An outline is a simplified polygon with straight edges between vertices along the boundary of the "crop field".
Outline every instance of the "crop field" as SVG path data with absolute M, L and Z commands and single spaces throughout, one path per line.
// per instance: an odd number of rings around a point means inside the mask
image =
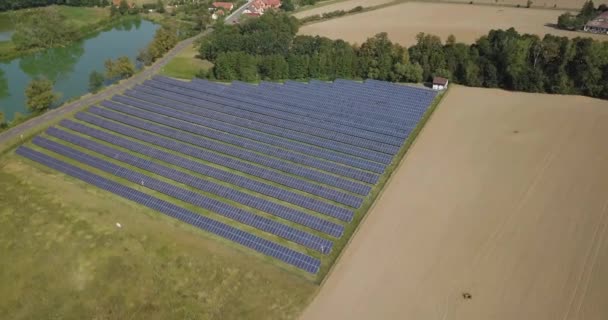
M 222 319 L 245 317 L 249 319 L 293 318 L 310 299 L 317 283 L 324 277 L 407 148 L 435 99 L 436 93 L 430 90 L 373 81 L 362 83 L 348 81 L 249 85 L 241 83 L 227 85 L 198 80 L 184 82 L 159 76 L 60 122 L 3 157 L 1 165 L 6 197 L 19 195 L 5 207 L 2 219 L 14 229 L 6 239 L 4 256 L 14 261 L 9 276 L 21 278 L 17 287 L 2 294 L 11 298 L 0 304 L 0 311 L 13 315 L 20 310 L 19 297 L 43 295 L 30 281 L 31 273 L 40 274 L 37 282 L 52 283 L 59 281 L 47 267 L 34 265 L 21 254 L 44 259 L 35 253 L 36 242 L 48 243 L 45 249 L 67 251 L 68 258 L 84 264 L 78 290 L 85 290 L 82 299 L 93 295 L 88 289 L 121 291 L 122 286 L 133 287 L 134 283 L 127 278 L 132 269 L 140 276 L 156 273 L 159 280 L 176 281 L 184 284 L 178 289 L 189 304 L 201 299 L 204 306 L 176 310 L 179 318 L 200 313 L 205 306 Z M 127 301 L 110 308 L 107 314 L 120 314 L 123 319 L 135 313 L 137 301 L 168 284 L 154 282 L 110 298 Z M 273 291 L 268 297 L 259 297 L 225 314 L 221 311 L 254 294 L 253 290 Z M 102 276 L 107 268 L 105 258 L 116 259 L 116 271 L 124 276 L 115 280 Z M 167 306 L 177 300 L 163 301 L 158 297 L 146 312 L 163 307 L 165 318 L 175 317 Z M 185 280 L 163 277 L 164 272 L 177 275 L 176 267 L 184 267 Z M 145 253 L 147 246 L 158 251 L 141 261 L 130 261 Z M 90 300 L 78 310 L 84 312 L 98 306 Z M 200 289 L 194 289 L 188 279 L 199 276 Z M 259 288 L 239 289 L 259 281 L 267 283 Z M 34 219 L 26 219 L 22 210 L 37 212 Z M 283 291 L 288 286 L 298 286 L 294 296 Z M 184 232 L 175 239 L 188 239 L 187 244 L 171 238 L 173 232 Z M 38 241 L 18 241 L 33 233 Z M 62 246 L 81 236 L 68 251 Z M 89 247 L 89 257 L 83 257 L 78 251 Z M 225 287 L 223 278 L 230 274 L 233 281 Z M 50 299 L 45 307 L 50 308 L 61 300 Z M 101 301 L 103 309 L 117 301 Z M 241 268 L 246 261 L 251 262 L 251 270 Z M 72 315 L 71 310 L 62 309 L 60 315 Z M 57 266 L 66 257 L 57 255 Z M 160 231 L 164 222 L 169 229 Z
M 608 266 L 608 147 L 604 139 L 608 134 L 608 110 L 606 101 L 584 97 L 504 92 L 500 90 L 453 86 L 447 94 L 388 183 L 302 319 L 547 319 L 607 319 L 608 313 L 605 298 L 608 294 L 608 277 L 605 271 Z
M 604 35 L 565 31 L 548 26 L 557 22 L 557 17 L 564 12 L 560 10 L 515 8 L 490 6 L 480 6 L 460 4 L 432 3 L 409 2 L 367 12 L 324 21 L 307 25 L 300 28 L 300 33 L 308 35 L 320 35 L 335 39 L 339 38 L 351 42 L 362 43 L 368 38 L 380 32 L 387 32 L 391 40 L 408 46 L 415 44 L 415 36 L 421 32 L 437 35 L 444 40 L 451 34 L 455 35 L 457 41 L 467 43 L 473 42 L 493 29 L 507 29 L 513 27 L 520 33 L 536 34 L 542 37 L 548 33 L 560 36 L 575 37 L 590 37 L 602 40 L 608 40 L 608 36 Z M 475 17 L 473 24 L 471 17 Z

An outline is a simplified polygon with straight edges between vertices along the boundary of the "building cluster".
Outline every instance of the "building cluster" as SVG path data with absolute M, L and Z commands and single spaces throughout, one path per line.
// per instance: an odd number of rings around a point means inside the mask
M 589 21 L 584 27 L 584 31 L 588 32 L 608 34 L 608 11 L 605 11 L 599 15 L 595 18 Z
M 245 9 L 243 13 L 249 16 L 259 16 L 263 15 L 265 11 L 270 10 L 275 10 L 280 8 L 282 4 L 280 0 L 255 0 Z

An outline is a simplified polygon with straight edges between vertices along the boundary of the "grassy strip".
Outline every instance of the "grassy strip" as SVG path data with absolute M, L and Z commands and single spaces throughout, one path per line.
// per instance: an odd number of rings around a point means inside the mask
M 195 42 L 193 45 L 184 49 L 179 53 L 166 65 L 161 69 L 160 74 L 170 77 L 189 80 L 195 78 L 200 71 L 206 71 L 212 68 L 213 64 L 209 61 L 198 58 L 198 47 Z
M 398 153 L 392 162 L 387 168 L 385 173 L 380 178 L 379 182 L 375 185 L 370 194 L 365 200 L 363 204 L 355 213 L 353 220 L 345 229 L 343 237 L 334 243 L 334 248 L 331 254 L 327 256 L 322 260 L 322 264 L 316 280 L 317 283 L 323 283 L 337 261 L 341 256 L 344 249 L 355 235 L 367 214 L 373 206 L 376 199 L 380 196 L 385 185 L 389 182 L 392 175 L 399 165 L 407 152 L 435 110 L 447 93 L 447 91 L 438 95 L 435 99 L 432 104 L 427 110 Z

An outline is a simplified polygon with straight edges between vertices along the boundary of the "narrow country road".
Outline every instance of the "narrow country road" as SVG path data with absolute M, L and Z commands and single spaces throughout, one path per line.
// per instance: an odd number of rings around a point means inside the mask
M 153 64 L 134 76 L 119 83 L 111 86 L 100 92 L 67 104 L 61 105 L 63 106 L 48 111 L 42 115 L 31 119 L 17 126 L 0 133 L 0 147 L 8 141 L 21 135 L 31 128 L 35 127 L 62 116 L 67 113 L 79 110 L 91 105 L 98 101 L 109 98 L 149 78 L 157 73 L 163 67 L 178 53 L 185 48 L 191 45 L 197 39 L 212 32 L 211 28 L 202 33 L 179 43 L 171 50 L 160 59 Z M 237 22 L 244 9 L 254 0 L 250 0 L 244 5 L 239 8 L 226 18 L 226 23 L 233 24 L 233 20 Z

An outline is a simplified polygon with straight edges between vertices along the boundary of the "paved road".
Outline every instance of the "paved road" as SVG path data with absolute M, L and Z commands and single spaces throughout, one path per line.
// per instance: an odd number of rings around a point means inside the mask
M 0 133 L 0 146 L 21 135 L 31 128 L 35 127 L 62 116 L 67 113 L 79 110 L 91 105 L 98 101 L 109 98 L 145 80 L 154 75 L 163 67 L 178 53 L 183 49 L 191 45 L 197 39 L 212 32 L 211 28 L 194 37 L 185 40 L 179 43 L 163 57 L 147 68 L 132 77 L 117 84 L 111 86 L 100 92 L 67 104 L 47 112 L 40 116 L 31 119 L 15 127 Z M 250 0 L 248 3 L 239 8 L 226 18 L 226 23 L 232 24 L 233 21 L 237 21 L 240 16 L 245 9 L 253 0 Z
M 230 24 L 238 23 L 239 19 L 243 12 L 254 0 L 249 0 L 247 3 L 240 7 L 231 14 L 225 19 L 225 24 L 232 25 Z

